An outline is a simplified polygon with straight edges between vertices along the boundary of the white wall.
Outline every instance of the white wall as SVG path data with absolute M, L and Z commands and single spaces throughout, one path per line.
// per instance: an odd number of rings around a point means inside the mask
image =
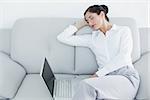
M 124 0 L 104 0 L 79 0 L 37 0 L 0 0 L 0 28 L 11 28 L 15 21 L 16 20 L 20 18 L 27 17 L 76 17 L 78 18 L 83 17 L 83 13 L 88 6 L 95 4 L 106 4 L 109 8 L 109 12 L 108 16 L 113 17 L 132 17 L 137 20 L 138 27 L 150 27 L 150 25 L 148 19 L 148 0 Z

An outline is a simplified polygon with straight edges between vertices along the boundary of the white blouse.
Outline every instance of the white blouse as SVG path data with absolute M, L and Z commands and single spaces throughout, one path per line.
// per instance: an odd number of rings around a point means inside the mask
M 109 73 L 119 69 L 127 65 L 133 67 L 131 58 L 132 46 L 133 48 L 132 37 L 131 32 L 129 28 L 125 26 L 118 26 L 114 24 L 113 24 L 112 28 L 108 31 L 107 31 L 105 35 L 102 32 L 98 30 L 97 31 L 93 31 L 92 34 L 77 35 L 73 35 L 79 30 L 73 25 L 71 25 L 65 29 L 62 33 L 57 36 L 57 38 L 60 42 L 73 46 L 81 46 L 88 47 L 92 50 L 96 57 L 97 63 L 99 66 L 98 70 L 96 73 L 99 77 L 102 76 L 104 76 Z

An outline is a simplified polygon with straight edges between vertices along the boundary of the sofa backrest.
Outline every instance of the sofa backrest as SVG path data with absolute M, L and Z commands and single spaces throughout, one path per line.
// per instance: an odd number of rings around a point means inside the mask
M 0 29 L 0 52 L 4 52 L 8 54 L 10 54 L 10 35 L 11 29 Z
M 69 46 L 58 41 L 57 42 L 56 36 L 62 32 L 68 25 L 73 23 L 73 22 L 78 19 L 70 18 L 25 18 L 17 20 L 13 27 L 11 35 L 11 58 L 19 63 L 26 69 L 27 73 L 39 73 L 41 68 L 42 67 L 44 58 L 47 57 L 48 60 L 51 66 L 53 71 L 56 73 L 66 73 L 85 74 L 90 74 L 96 71 L 97 70 L 97 66 L 96 62 L 95 57 L 91 51 L 87 48 Z M 133 61 L 137 60 L 140 56 L 139 34 L 137 30 L 136 25 L 134 20 L 129 18 L 111 18 L 111 22 L 121 25 L 126 25 L 130 27 L 132 31 L 133 35 L 134 46 L 132 55 L 133 59 Z M 91 32 L 90 27 L 86 27 L 79 31 L 81 34 L 84 33 Z
M 56 37 L 62 30 L 75 20 L 71 19 L 65 18 L 23 18 L 25 19 L 21 19 L 17 20 L 13 27 L 11 38 L 11 55 L 12 59 L 13 59 L 22 65 L 26 69 L 27 73 L 39 73 L 41 68 L 43 64 L 43 59 L 46 57 L 51 64 L 50 64 L 54 72 L 59 73 L 73 73 L 74 69 L 74 47 L 69 46 L 59 43 L 59 41 L 57 41 Z

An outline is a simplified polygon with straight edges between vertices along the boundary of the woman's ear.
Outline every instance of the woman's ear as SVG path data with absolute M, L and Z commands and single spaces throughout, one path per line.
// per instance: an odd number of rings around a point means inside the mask
M 103 18 L 105 18 L 105 14 L 102 10 L 100 13 L 100 17 Z

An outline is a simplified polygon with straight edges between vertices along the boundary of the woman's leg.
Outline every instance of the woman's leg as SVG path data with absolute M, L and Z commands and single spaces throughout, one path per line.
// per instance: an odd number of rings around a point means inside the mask
M 137 89 L 138 86 L 136 86 L 134 87 L 132 83 L 125 77 L 120 75 L 109 75 L 107 76 L 95 78 L 91 78 L 83 80 L 85 82 L 95 89 L 96 90 L 98 91 L 97 96 L 98 99 L 113 99 L 130 100 L 134 99 L 135 95 L 136 95 Z M 138 85 L 139 80 L 135 80 L 135 83 L 136 81 Z
M 80 82 L 78 85 L 77 91 L 75 93 L 72 100 L 96 100 L 96 95 L 97 97 L 96 90 L 88 84 L 83 80 L 81 81 Z

